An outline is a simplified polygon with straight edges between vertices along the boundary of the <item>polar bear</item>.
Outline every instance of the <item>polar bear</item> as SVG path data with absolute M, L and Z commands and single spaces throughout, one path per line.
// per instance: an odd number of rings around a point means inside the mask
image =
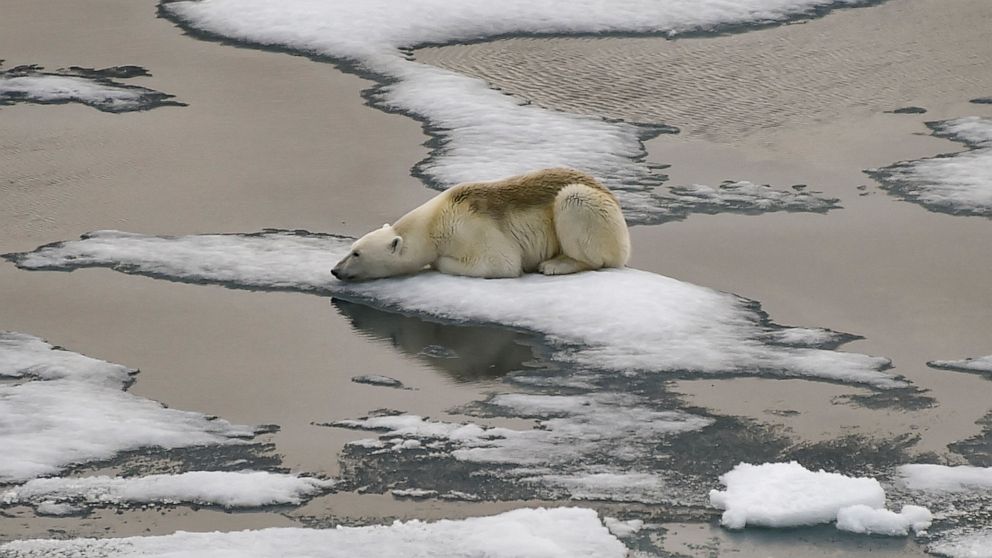
M 447 274 L 487 278 L 508 278 L 535 271 L 548 275 L 559 275 L 610 267 L 624 267 L 630 254 L 629 234 L 619 203 L 613 194 L 589 175 L 572 169 L 553 168 L 490 182 L 465 183 L 455 186 L 409 212 L 393 224 L 368 233 L 353 244 L 349 253 L 331 270 L 334 276 L 343 281 L 355 281 L 415 273 L 429 267 Z

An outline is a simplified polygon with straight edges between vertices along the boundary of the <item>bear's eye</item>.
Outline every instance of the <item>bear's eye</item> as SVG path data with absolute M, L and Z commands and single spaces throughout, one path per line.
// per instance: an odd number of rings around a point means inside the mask
M 354 251 L 353 253 L 352 251 L 352 256 L 356 258 L 360 257 L 360 255 L 358 251 Z

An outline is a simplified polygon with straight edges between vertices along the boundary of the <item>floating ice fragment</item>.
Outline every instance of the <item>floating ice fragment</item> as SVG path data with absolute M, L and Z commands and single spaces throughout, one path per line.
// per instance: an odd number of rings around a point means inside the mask
M 431 523 L 415 520 L 387 525 L 325 529 L 279 528 L 224 533 L 218 532 L 198 533 L 180 532 L 164 536 L 98 539 L 42 540 L 23 540 L 0 545 L 0 554 L 6 558 L 37 558 L 55 556 L 72 556 L 76 558 L 122 558 L 136 556 L 151 558 L 236 556 L 240 558 L 282 558 L 288 556 L 320 556 L 330 558 L 394 558 L 399 556 L 413 558 L 461 558 L 469 556 L 485 556 L 489 558 L 624 558 L 628 551 L 603 525 L 593 510 L 578 508 L 556 508 L 552 509 L 520 509 L 493 516 L 458 520 L 443 520 Z
M 644 524 L 643 520 L 635 519 L 625 521 L 612 517 L 603 517 L 604 523 L 611 533 L 620 538 L 625 538 L 637 533 L 643 528 Z
M 979 372 L 988 374 L 992 374 L 992 355 L 956 360 L 936 360 L 928 362 L 928 366 L 936 368 L 972 372 Z
M 189 503 L 220 506 L 226 508 L 255 507 L 282 504 L 299 504 L 307 498 L 333 488 L 335 481 L 285 474 L 256 471 L 227 472 L 221 471 L 196 471 L 178 474 L 162 474 L 127 478 L 107 476 L 35 479 L 0 493 L 0 505 L 66 503 L 94 506 L 148 503 L 174 504 Z
M 29 102 L 45 104 L 56 104 L 76 102 L 90 106 L 102 111 L 118 113 L 144 110 L 167 105 L 183 106 L 183 103 L 170 100 L 173 96 L 143 87 L 128 85 L 114 81 L 100 71 L 83 68 L 74 68 L 53 73 L 41 71 L 38 66 L 21 66 L 7 71 L 0 71 L 0 105 L 7 105 L 19 102 Z M 109 74 L 114 75 L 113 68 L 108 70 Z
M 771 527 L 791 527 L 832 522 L 837 519 L 839 509 L 861 504 L 873 509 L 884 508 L 886 494 L 876 479 L 849 477 L 835 473 L 808 470 L 797 462 L 754 464 L 741 463 L 718 479 L 727 488 L 723 491 L 715 490 L 710 491 L 710 504 L 724 511 L 721 523 L 730 529 L 741 529 L 748 525 Z
M 390 377 L 379 375 L 361 375 L 350 378 L 352 382 L 363 384 L 396 388 L 404 388 L 403 382 Z

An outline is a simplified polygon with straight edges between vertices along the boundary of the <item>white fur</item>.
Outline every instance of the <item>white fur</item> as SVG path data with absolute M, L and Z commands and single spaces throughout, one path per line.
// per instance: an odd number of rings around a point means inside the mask
M 415 273 L 429 267 L 448 274 L 490 278 L 516 277 L 526 272 L 538 271 L 547 275 L 557 275 L 610 267 L 623 267 L 629 258 L 630 248 L 629 235 L 619 204 L 609 192 L 581 183 L 574 183 L 561 188 L 550 206 L 513 207 L 496 217 L 490 212 L 473 210 L 467 203 L 455 203 L 453 199 L 458 186 L 444 192 L 408 213 L 395 223 L 368 233 L 353 244 L 351 252 L 334 267 L 333 274 L 343 280 L 361 280 Z M 496 181 L 490 187 L 499 188 L 504 181 Z M 528 175 L 539 179 L 541 171 Z

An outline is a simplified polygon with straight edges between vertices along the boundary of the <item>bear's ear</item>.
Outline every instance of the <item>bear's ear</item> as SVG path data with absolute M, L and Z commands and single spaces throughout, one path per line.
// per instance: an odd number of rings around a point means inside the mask
M 390 225 L 389 223 L 385 223 L 381 228 L 383 228 L 384 229 L 389 227 Z
M 390 249 L 392 253 L 397 253 L 402 246 L 403 239 L 399 236 L 395 236 L 390 243 Z

